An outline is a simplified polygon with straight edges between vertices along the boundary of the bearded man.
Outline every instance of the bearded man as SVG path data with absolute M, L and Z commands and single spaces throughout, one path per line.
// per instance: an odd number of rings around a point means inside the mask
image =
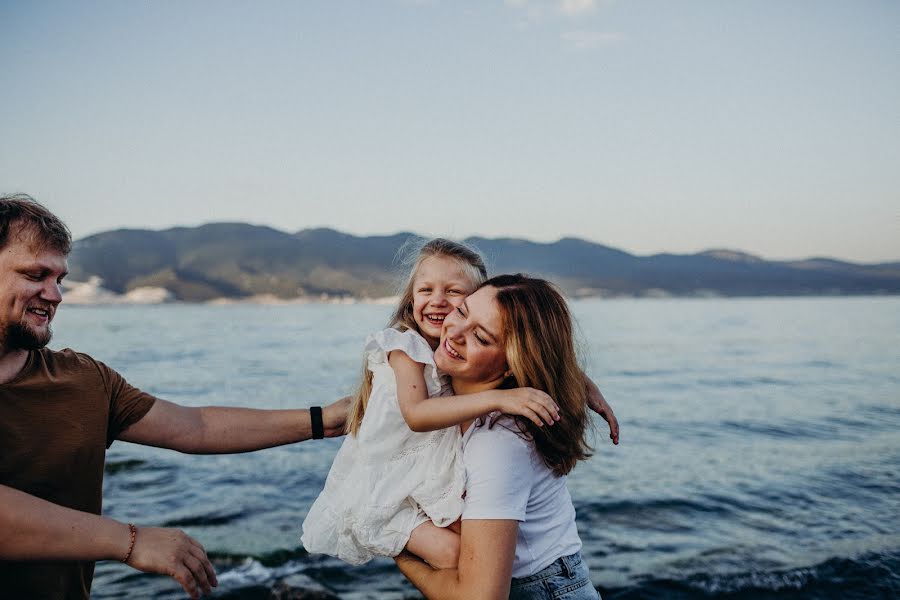
M 67 258 L 73 241 L 65 224 L 44 207 L 26 195 L 0 197 L 0 598 L 88 599 L 96 560 L 121 560 L 137 570 L 173 576 L 194 599 L 216 586 L 215 572 L 202 546 L 180 530 L 130 525 L 101 516 L 102 482 L 106 449 L 117 439 L 195 454 L 243 452 L 343 433 L 347 408 L 346 399 L 317 410 L 263 410 L 216 407 L 185 407 L 151 396 L 128 384 L 122 376 L 93 357 L 71 350 L 53 351 L 45 348 L 52 336 L 51 324 L 62 299 L 60 286 L 68 271 Z

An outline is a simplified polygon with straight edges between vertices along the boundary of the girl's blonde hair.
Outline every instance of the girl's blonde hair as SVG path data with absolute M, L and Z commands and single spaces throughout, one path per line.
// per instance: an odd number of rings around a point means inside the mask
M 497 276 L 486 281 L 481 287 L 490 286 L 497 290 L 496 301 L 500 311 L 507 364 L 512 375 L 501 387 L 531 387 L 546 392 L 559 405 L 561 418 L 553 427 L 537 427 L 528 419 L 516 416 L 519 432 L 532 441 L 544 463 L 557 475 L 565 475 L 580 461 L 591 456 L 592 449 L 586 440 L 586 431 L 589 421 L 587 410 L 587 389 L 584 374 L 578 363 L 573 334 L 573 324 L 566 302 L 555 286 L 544 280 L 518 274 Z
M 436 238 L 422 244 L 418 251 L 408 253 L 413 259 L 405 262 L 410 263 L 397 308 L 389 320 L 388 327 L 405 331 L 410 329 L 418 331 L 418 326 L 415 321 L 413 308 L 414 282 L 419 268 L 426 259 L 434 257 L 442 257 L 456 261 L 471 283 L 473 291 L 487 279 L 487 270 L 483 259 L 476 251 L 463 244 L 442 238 Z M 360 384 L 352 399 L 347 421 L 346 431 L 354 436 L 358 433 L 372 388 L 372 375 L 364 358 L 363 371 Z M 407 248 L 403 247 L 401 253 Z

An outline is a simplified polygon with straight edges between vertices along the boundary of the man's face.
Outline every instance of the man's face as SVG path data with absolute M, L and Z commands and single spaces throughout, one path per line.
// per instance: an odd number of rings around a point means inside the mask
M 62 298 L 59 285 L 68 272 L 67 256 L 52 248 L 42 249 L 13 225 L 6 245 L 0 251 L 0 353 L 41 348 L 49 342 L 52 334 L 50 323 Z

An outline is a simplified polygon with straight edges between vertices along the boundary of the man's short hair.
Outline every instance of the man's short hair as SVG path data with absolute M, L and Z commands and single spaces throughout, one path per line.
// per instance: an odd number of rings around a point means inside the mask
M 14 194 L 0 197 L 0 249 L 4 249 L 9 242 L 10 234 L 18 232 L 23 234 L 32 242 L 43 248 L 49 247 L 66 255 L 70 253 L 72 245 L 71 233 L 65 224 L 45 207 L 26 194 Z

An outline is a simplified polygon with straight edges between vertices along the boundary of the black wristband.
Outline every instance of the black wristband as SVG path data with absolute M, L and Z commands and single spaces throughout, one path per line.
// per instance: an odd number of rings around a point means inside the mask
M 312 435 L 312 439 L 323 439 L 325 436 L 323 419 L 322 414 L 322 408 L 318 406 L 314 406 L 309 409 L 311 421 Z

